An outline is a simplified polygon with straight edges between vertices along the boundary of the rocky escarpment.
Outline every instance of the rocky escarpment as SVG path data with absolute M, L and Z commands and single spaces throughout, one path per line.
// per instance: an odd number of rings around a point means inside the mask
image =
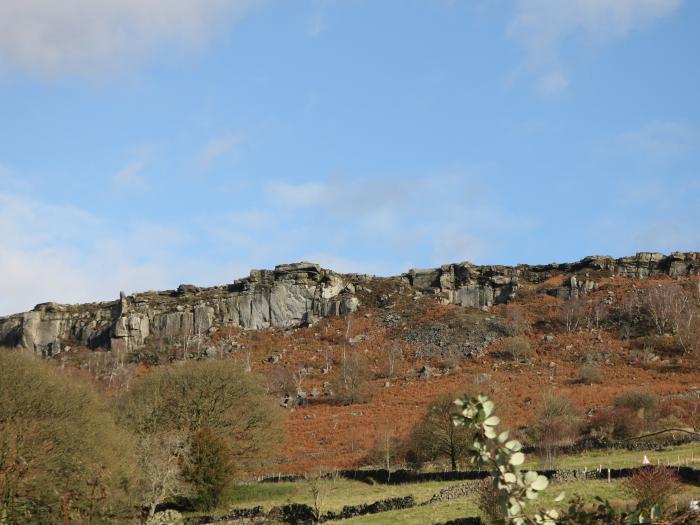
M 80 305 L 62 305 L 51 303 L 37 305 L 34 310 L 0 319 L 0 345 L 25 347 L 43 356 L 50 356 L 70 345 L 129 350 L 137 349 L 147 344 L 188 344 L 188 340 L 205 336 L 223 324 L 251 329 L 294 327 L 312 323 L 323 316 L 346 314 L 357 309 L 359 302 L 354 293 L 354 285 L 347 279 L 310 262 L 278 266 L 273 270 L 253 270 L 248 277 L 225 286 L 206 288 L 184 285 L 173 291 L 139 293 L 131 296 L 122 295 L 118 301 Z
M 700 274 L 700 253 L 675 253 L 668 256 L 656 253 L 640 253 L 635 256 L 616 259 L 604 256 L 587 257 L 575 263 L 507 266 L 479 266 L 466 262 L 425 270 L 412 270 L 397 278 L 370 277 L 354 274 L 342 275 L 309 263 L 279 265 L 273 270 L 253 270 L 248 277 L 229 285 L 205 288 L 185 284 L 172 291 L 139 293 L 110 302 L 77 305 L 39 304 L 32 311 L 0 318 L 0 346 L 21 346 L 44 356 L 51 356 L 72 345 L 130 351 L 149 345 L 187 345 L 190 340 L 203 337 L 223 326 L 235 326 L 247 329 L 288 328 L 312 324 L 322 317 L 347 314 L 359 308 L 361 296 L 373 289 L 373 282 L 382 281 L 401 287 L 409 286 L 415 294 L 433 295 L 440 301 L 468 307 L 487 307 L 512 300 L 524 283 L 542 283 L 554 275 L 566 275 L 565 284 L 547 292 L 565 299 L 585 294 L 596 286 L 595 279 L 605 275 L 638 278 L 660 275 L 676 277 Z
M 524 283 L 539 284 L 558 274 L 565 274 L 570 276 L 565 285 L 548 291 L 553 295 L 566 299 L 586 294 L 596 287 L 594 278 L 603 276 L 612 277 L 643 278 L 660 275 L 679 277 L 700 274 L 700 252 L 676 253 L 670 255 L 648 252 L 640 252 L 634 256 L 617 258 L 606 256 L 590 256 L 574 263 L 556 263 L 543 265 L 491 266 L 477 266 L 467 262 L 442 266 L 438 268 L 423 270 L 412 270 L 402 276 L 408 283 L 421 292 L 435 294 L 445 302 L 470 307 L 484 307 L 507 302 L 516 296 L 520 285 Z

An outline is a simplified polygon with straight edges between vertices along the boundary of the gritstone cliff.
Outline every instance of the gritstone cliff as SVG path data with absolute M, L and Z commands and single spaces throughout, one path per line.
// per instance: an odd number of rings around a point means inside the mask
M 631 257 L 590 256 L 575 263 L 507 266 L 478 266 L 467 262 L 445 265 L 435 269 L 413 270 L 398 277 L 373 277 L 355 274 L 339 274 L 307 262 L 275 266 L 275 270 L 253 270 L 248 277 L 229 285 L 203 288 L 182 284 L 177 290 L 139 293 L 108 302 L 77 305 L 45 303 L 36 306 L 32 311 L 0 318 L 0 346 L 27 348 L 42 356 L 52 356 L 70 345 L 131 351 L 155 341 L 179 345 L 189 337 L 201 336 L 226 325 L 252 329 L 297 327 L 312 324 L 322 317 L 347 314 L 356 311 L 361 302 L 359 291 L 379 280 L 410 287 L 422 294 L 433 294 L 439 301 L 469 307 L 484 307 L 507 302 L 516 297 L 521 283 L 541 283 L 554 274 L 570 274 L 565 285 L 546 291 L 563 299 L 584 295 L 594 288 L 596 276 L 617 276 L 635 278 L 663 275 L 678 277 L 700 274 L 700 253 L 674 253 L 670 255 L 644 252 Z

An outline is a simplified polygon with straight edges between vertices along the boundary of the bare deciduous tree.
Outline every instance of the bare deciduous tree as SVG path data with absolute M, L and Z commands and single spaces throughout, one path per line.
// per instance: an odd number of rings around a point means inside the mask
M 140 483 L 142 501 L 149 507 L 149 516 L 153 516 L 158 505 L 162 503 L 171 497 L 188 494 L 189 486 L 182 475 L 189 460 L 189 448 L 186 433 L 171 430 L 170 432 L 144 433 L 139 438 L 137 446 L 137 456 L 141 474 Z
M 455 426 L 452 417 L 460 411 L 454 403 L 455 395 L 443 395 L 434 400 L 429 406 L 427 411 L 423 418 L 414 428 L 411 438 L 411 447 L 419 460 L 433 460 L 443 457 L 449 458 L 452 470 L 456 470 L 458 462 L 468 454 L 469 436 L 464 427 Z

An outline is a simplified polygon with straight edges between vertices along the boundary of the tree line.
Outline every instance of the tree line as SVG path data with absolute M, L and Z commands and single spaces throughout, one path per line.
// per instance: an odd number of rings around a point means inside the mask
M 118 523 L 135 522 L 154 512 L 162 502 L 181 498 L 194 508 L 209 509 L 218 504 L 230 488 L 235 476 L 252 470 L 271 457 L 281 436 L 279 410 L 267 397 L 260 381 L 231 361 L 206 361 L 181 363 L 169 368 L 159 368 L 134 381 L 130 389 L 110 402 L 96 394 L 92 386 L 68 377 L 50 363 L 40 361 L 23 352 L 4 350 L 0 353 L 0 524 L 44 523 Z

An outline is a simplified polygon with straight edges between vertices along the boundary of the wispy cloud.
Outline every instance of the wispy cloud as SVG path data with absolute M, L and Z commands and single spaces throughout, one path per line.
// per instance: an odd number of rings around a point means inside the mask
M 68 302 L 83 302 L 116 298 L 120 290 L 132 291 L 171 286 L 177 272 L 186 262 L 173 257 L 174 247 L 185 242 L 179 229 L 161 225 L 138 222 L 112 227 L 93 214 L 78 207 L 52 204 L 20 194 L 13 194 L 0 191 L 0 235 L 3 239 L 3 248 L 0 252 L 0 315 L 26 310 L 38 303 L 47 301 Z
M 317 37 L 322 34 L 326 27 L 326 23 L 325 14 L 323 10 L 319 9 L 312 14 L 309 18 L 307 22 L 307 35 L 311 37 Z
M 526 54 L 525 62 L 518 68 L 520 73 L 527 72 L 535 76 L 539 92 L 546 95 L 559 93 L 567 87 L 570 81 L 562 71 L 562 46 L 570 40 L 577 39 L 573 44 L 603 45 L 617 38 L 621 38 L 633 31 L 644 27 L 677 11 L 683 0 L 534 0 L 517 0 L 515 13 L 508 26 L 508 34 L 524 47 Z
M 569 85 L 569 81 L 566 75 L 562 71 L 555 70 L 540 76 L 537 81 L 537 90 L 541 95 L 551 96 L 558 95 L 565 91 Z
M 619 135 L 616 140 L 617 144 L 632 152 L 650 157 L 666 158 L 682 154 L 700 146 L 700 132 L 695 128 L 686 122 L 668 121 L 658 121 L 646 124 L 637 129 L 628 131 Z
M 93 75 L 140 62 L 164 43 L 175 43 L 187 47 L 200 47 L 214 35 L 228 28 L 236 20 L 247 12 L 255 0 L 60 0 L 5 0 L 0 3 L 0 62 L 42 75 L 59 75 L 70 74 Z
M 267 196 L 275 205 L 287 208 L 303 208 L 320 205 L 328 191 L 328 187 L 323 184 L 315 182 L 306 182 L 297 184 L 293 184 L 282 181 L 275 181 L 266 184 L 265 189 Z
M 306 20 L 306 35 L 312 38 L 317 38 L 328 29 L 328 21 L 329 11 L 333 5 L 337 3 L 337 0 L 315 0 L 313 10 Z
M 275 181 L 263 185 L 268 204 L 267 221 L 259 227 L 245 230 L 250 240 L 249 246 L 254 249 L 255 239 L 261 238 L 298 258 L 309 258 L 318 253 L 333 253 L 335 257 L 355 260 L 365 258 L 364 268 L 373 266 L 380 273 L 387 268 L 386 260 L 400 260 L 412 265 L 427 258 L 433 264 L 467 259 L 482 260 L 493 253 L 493 238 L 502 238 L 531 229 L 535 223 L 529 218 L 515 215 L 496 204 L 497 200 L 477 176 L 465 171 L 459 172 L 433 173 L 426 177 L 403 178 L 384 177 L 366 178 L 339 175 L 320 181 L 294 183 Z M 364 254 L 358 258 L 355 248 Z
M 700 234 L 696 226 L 700 221 L 700 185 L 694 177 L 681 177 L 669 174 L 646 177 L 640 177 L 632 182 L 628 180 L 610 183 L 606 192 L 613 197 L 609 199 L 608 208 L 599 211 L 600 219 L 591 222 L 589 235 L 595 238 L 596 242 L 615 246 L 620 255 L 642 251 L 657 251 L 667 253 L 674 251 L 700 251 Z
M 120 170 L 113 174 L 111 181 L 113 190 L 120 191 L 143 191 L 148 187 L 146 179 L 143 175 L 144 163 L 143 161 L 132 161 L 127 164 Z
M 212 139 L 203 146 L 197 156 L 197 162 L 201 170 L 207 170 L 213 162 L 220 158 L 234 153 L 242 138 L 237 134 L 229 133 L 222 136 Z

